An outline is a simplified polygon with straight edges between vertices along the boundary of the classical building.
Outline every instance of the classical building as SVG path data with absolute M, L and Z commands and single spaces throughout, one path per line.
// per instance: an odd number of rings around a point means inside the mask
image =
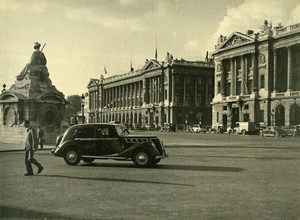
M 213 97 L 214 65 L 209 61 L 190 61 L 173 59 L 172 55 L 168 53 L 165 61 L 159 62 L 155 59 L 147 60 L 143 68 L 131 71 L 127 73 L 106 78 L 102 75 L 100 79 L 91 79 L 88 85 L 89 97 L 89 122 L 103 122 L 118 121 L 125 124 L 132 124 L 141 127 L 151 124 L 153 125 L 162 126 L 166 123 L 180 125 L 197 123 L 201 122 L 204 126 L 211 124 L 211 107 L 210 103 Z
M 226 128 L 231 127 L 238 121 L 251 121 L 257 124 L 285 126 L 290 125 L 300 124 L 300 24 L 284 27 L 279 24 L 276 28 L 266 22 L 260 28 L 260 32 L 254 33 L 251 29 L 246 34 L 235 32 L 227 38 L 221 35 L 213 55 L 216 67 L 215 72 L 215 95 L 212 103 L 213 107 L 213 125 L 222 125 Z

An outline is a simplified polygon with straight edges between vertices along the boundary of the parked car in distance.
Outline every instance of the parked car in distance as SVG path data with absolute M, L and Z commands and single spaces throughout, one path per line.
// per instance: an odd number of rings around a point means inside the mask
M 248 134 L 258 134 L 259 132 L 259 128 L 258 130 L 254 122 L 236 122 L 235 126 L 232 131 L 232 133 L 243 134 L 243 135 Z
M 200 133 L 201 132 L 206 133 L 207 132 L 207 128 L 206 127 L 202 127 L 198 124 L 194 124 L 193 126 L 192 124 L 191 131 L 193 132 Z
M 300 125 L 291 125 L 284 128 L 284 129 L 287 136 L 291 136 L 295 137 L 296 136 L 300 136 Z
M 128 130 L 125 125 L 120 124 L 102 123 L 93 123 L 91 124 L 85 124 L 75 125 L 68 128 L 65 133 L 57 138 L 56 146 L 51 153 L 55 156 L 64 158 L 65 162 L 69 165 L 77 165 L 81 160 L 87 163 L 93 162 L 96 159 L 130 160 L 132 160 L 137 167 L 150 167 L 160 162 L 160 160 L 167 157 L 163 142 L 156 136 L 152 135 L 133 135 L 127 134 Z
M 278 126 L 268 126 L 268 127 L 262 130 L 260 135 L 263 137 L 265 136 L 278 137 L 284 137 L 286 136 L 286 132 Z
M 212 126 L 209 130 L 210 133 L 224 133 L 224 129 L 223 126 L 217 125 L 219 126 Z

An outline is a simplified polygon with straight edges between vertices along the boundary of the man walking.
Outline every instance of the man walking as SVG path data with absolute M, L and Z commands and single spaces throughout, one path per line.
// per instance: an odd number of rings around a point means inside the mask
M 25 128 L 27 128 L 27 136 L 25 144 L 25 163 L 27 172 L 25 175 L 25 176 L 29 176 L 33 175 L 33 171 L 31 163 L 32 165 L 33 163 L 36 167 L 37 165 L 38 170 L 37 174 L 41 173 L 44 168 L 43 167 L 35 158 L 34 160 L 34 153 L 37 149 L 38 145 L 37 135 L 36 134 L 36 130 L 30 126 L 30 122 L 27 120 L 25 120 L 24 125 Z

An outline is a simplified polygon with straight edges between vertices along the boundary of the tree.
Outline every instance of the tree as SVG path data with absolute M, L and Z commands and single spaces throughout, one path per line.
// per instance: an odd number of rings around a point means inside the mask
M 66 105 L 65 110 L 65 121 L 69 122 L 71 117 L 77 115 L 77 112 L 81 111 L 81 96 L 77 95 L 70 95 L 72 96 L 68 96 L 66 99 L 69 103 Z

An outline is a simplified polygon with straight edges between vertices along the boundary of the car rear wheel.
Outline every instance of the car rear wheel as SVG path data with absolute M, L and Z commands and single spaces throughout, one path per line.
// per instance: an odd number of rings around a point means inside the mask
M 152 160 L 149 153 L 145 150 L 140 149 L 140 150 L 135 151 L 134 155 L 133 156 L 133 161 L 136 166 L 141 167 L 150 167 L 152 164 Z
M 64 155 L 64 159 L 67 164 L 70 165 L 76 165 L 80 162 L 81 158 L 81 156 L 79 152 L 75 149 L 74 148 L 70 148 L 68 149 L 67 149 Z
M 245 135 L 246 134 L 246 130 L 244 128 L 241 133 L 243 134 L 241 135 Z
M 83 161 L 86 163 L 91 163 L 96 159 L 92 158 L 82 158 L 82 162 Z

